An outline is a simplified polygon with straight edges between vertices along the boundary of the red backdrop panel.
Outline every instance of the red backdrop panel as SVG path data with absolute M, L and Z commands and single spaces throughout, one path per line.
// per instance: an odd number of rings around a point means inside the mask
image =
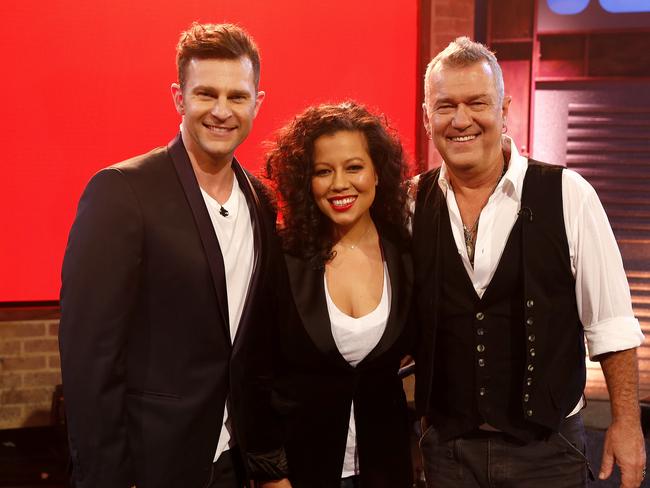
M 5 0 L 0 3 L 0 44 L 3 54 L 2 78 L 5 88 L 0 134 L 2 142 L 0 198 L 2 213 L 2 237 L 0 241 L 0 302 L 50 300 L 58 299 L 60 267 L 67 237 L 81 191 L 92 174 L 100 168 L 167 143 L 176 134 L 180 120 L 173 107 L 169 87 L 175 79 L 174 50 L 179 33 L 194 20 L 205 22 L 235 22 L 245 27 L 256 38 L 262 54 L 261 88 L 268 94 L 250 137 L 236 153 L 249 169 L 257 169 L 262 161 L 263 143 L 276 129 L 308 104 L 352 98 L 386 114 L 401 134 L 407 151 L 413 153 L 415 138 L 417 19 L 417 1 L 357 0 L 329 0 L 325 2 L 298 0 L 174 0 L 114 0 L 110 2 Z

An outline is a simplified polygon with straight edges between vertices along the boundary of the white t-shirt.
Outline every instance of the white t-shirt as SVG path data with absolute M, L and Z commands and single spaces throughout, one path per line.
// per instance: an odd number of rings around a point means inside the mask
M 233 176 L 233 186 L 228 200 L 221 205 L 201 188 L 201 192 L 205 202 L 216 234 L 224 261 L 228 306 L 230 338 L 234 340 L 248 292 L 254 263 L 254 247 L 252 223 L 250 214 L 245 196 L 238 184 L 237 178 Z M 214 458 L 215 462 L 223 452 L 233 446 L 232 429 L 228 411 L 228 401 L 226 401 L 222 426 Z M 221 215 L 220 211 L 222 207 L 228 212 L 227 216 Z
M 390 310 L 390 283 L 386 265 L 384 262 L 384 275 L 382 295 L 379 304 L 373 311 L 359 318 L 353 318 L 341 311 L 332 300 L 329 291 L 326 278 L 324 276 L 326 300 L 333 336 L 338 349 L 345 360 L 352 366 L 356 367 L 374 348 L 379 342 L 385 330 Z M 354 405 L 352 402 L 347 441 L 342 474 L 342 479 L 359 473 L 356 451 L 356 432 L 354 416 Z

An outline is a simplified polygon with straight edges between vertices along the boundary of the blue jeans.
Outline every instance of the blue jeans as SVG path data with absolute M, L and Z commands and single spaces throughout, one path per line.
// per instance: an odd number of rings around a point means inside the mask
M 559 433 L 552 433 L 548 438 L 524 444 L 503 433 L 476 431 L 469 435 L 447 441 L 440 441 L 436 431 L 431 426 L 425 431 L 420 441 L 420 446 L 427 485 L 431 488 L 523 488 L 583 488 L 587 486 L 588 462 L 586 458 L 586 438 L 581 416 L 577 414 L 565 420 L 561 426 Z

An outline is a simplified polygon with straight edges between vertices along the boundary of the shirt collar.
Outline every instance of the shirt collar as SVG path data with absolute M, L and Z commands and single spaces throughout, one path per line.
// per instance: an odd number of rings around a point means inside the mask
M 522 192 L 523 184 L 528 164 L 528 159 L 520 155 L 514 142 L 510 137 L 503 135 L 503 142 L 504 146 L 509 148 L 510 152 L 510 158 L 508 164 L 508 168 L 501 181 L 495 190 L 496 191 L 500 190 L 508 193 L 512 193 L 513 198 L 520 201 Z M 447 191 L 450 187 L 448 176 L 448 170 L 443 160 L 441 167 L 438 183 L 444 195 L 447 196 Z

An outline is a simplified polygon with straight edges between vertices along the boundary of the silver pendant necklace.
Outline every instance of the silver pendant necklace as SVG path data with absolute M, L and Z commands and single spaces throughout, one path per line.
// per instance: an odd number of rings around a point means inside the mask
M 476 219 L 472 227 L 468 228 L 464 223 L 463 226 L 464 239 L 469 261 L 473 267 L 474 262 L 475 246 L 476 237 L 477 233 L 478 223 L 480 215 Z
M 367 226 L 365 231 L 364 232 L 357 240 L 354 244 L 347 244 L 340 240 L 337 242 L 343 247 L 352 250 L 356 249 L 359 245 L 363 239 L 368 233 L 369 232 L 371 227 L 372 227 L 372 223 L 370 222 Z
M 469 229 L 463 222 L 463 230 L 465 245 L 469 261 L 472 267 L 474 266 L 475 247 L 477 235 L 478 226 L 480 217 L 480 211 L 472 226 Z M 504 161 L 502 172 L 497 180 L 491 193 L 492 194 L 505 174 L 507 169 L 506 163 Z

